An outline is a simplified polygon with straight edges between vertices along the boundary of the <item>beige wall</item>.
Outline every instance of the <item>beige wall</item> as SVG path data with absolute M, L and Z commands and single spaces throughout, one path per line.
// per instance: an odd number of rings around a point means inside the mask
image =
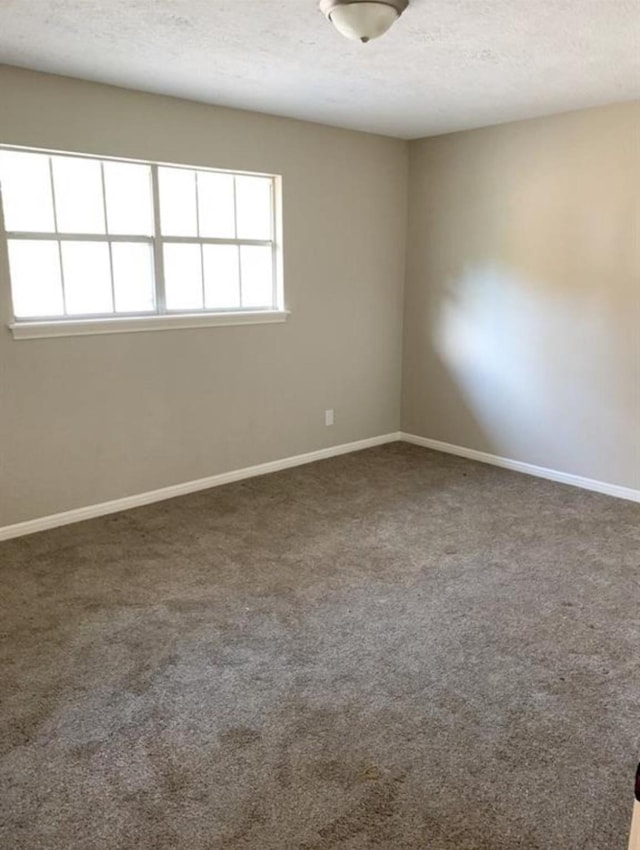
M 399 427 L 402 305 L 406 226 L 406 144 L 401 141 L 133 92 L 0 66 L 0 142 L 283 174 L 284 195 L 284 267 L 286 306 L 293 312 L 287 324 L 15 341 L 6 329 L 6 302 L 0 330 L 0 526 L 332 445 L 395 431 Z M 336 409 L 336 426 L 324 427 L 324 408 Z M 2 265 L 0 289 L 7 290 L 6 268 Z
M 284 181 L 285 293 L 291 316 L 287 324 L 15 341 L 7 330 L 6 263 L 0 265 L 0 526 L 398 429 L 402 367 L 402 428 L 412 433 L 626 486 L 640 488 L 640 104 L 626 104 L 413 142 L 409 146 L 409 219 L 402 365 L 402 305 L 407 224 L 407 145 L 401 141 L 133 92 L 0 66 L 0 142 L 283 174 Z M 325 429 L 322 411 L 336 409 L 336 426 Z
M 403 381 L 403 429 L 411 433 L 633 488 L 640 488 L 640 104 L 636 102 L 423 140 L 410 145 L 410 186 Z

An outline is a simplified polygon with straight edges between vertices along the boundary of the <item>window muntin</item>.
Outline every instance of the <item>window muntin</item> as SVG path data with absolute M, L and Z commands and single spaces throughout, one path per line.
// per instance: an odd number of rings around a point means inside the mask
M 207 169 L 71 155 L 0 147 L 0 172 L 1 204 L 7 243 L 14 316 L 19 321 L 120 317 L 272 310 L 281 309 L 276 278 L 275 180 L 274 176 L 229 173 Z

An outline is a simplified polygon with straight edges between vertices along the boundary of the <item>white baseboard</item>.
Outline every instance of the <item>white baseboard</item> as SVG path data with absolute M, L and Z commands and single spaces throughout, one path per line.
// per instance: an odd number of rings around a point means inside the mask
M 330 447 L 215 475 L 97 504 L 50 515 L 6 526 L 0 528 L 0 541 L 30 534 L 118 512 L 237 481 L 278 471 L 332 457 L 398 441 L 402 438 L 398 432 L 387 434 Z
M 264 463 L 101 503 L 0 527 L 0 541 L 18 537 L 118 512 L 237 481 L 278 471 L 332 457 L 398 441 L 404 441 L 419 446 L 573 486 L 640 503 L 640 490 L 591 479 L 522 462 L 424 437 L 401 432 L 395 432 Z
M 624 499 L 640 503 L 640 490 L 558 471 L 472 449 L 458 446 L 437 440 L 410 434 L 402 432 L 400 436 L 403 441 L 440 452 L 451 454 L 530 475 Z

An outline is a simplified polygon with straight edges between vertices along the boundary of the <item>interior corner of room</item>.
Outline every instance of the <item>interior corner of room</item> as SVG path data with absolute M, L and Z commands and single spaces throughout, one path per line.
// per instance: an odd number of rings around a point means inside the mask
M 216 4 L 122 4 L 120 25 L 111 9 L 45 1 L 40 17 L 18 0 L 0 18 L 0 218 L 0 562 L 9 649 L 0 659 L 9 697 L 0 717 L 1 840 L 16 850 L 179 850 L 337 848 L 613 850 L 627 839 L 633 802 L 628 774 L 637 762 L 637 565 L 640 489 L 640 107 L 636 51 L 640 17 L 628 2 L 531 7 L 517 26 L 508 3 L 469 4 L 397 0 Z M 63 169 L 76 161 L 93 167 L 99 223 L 64 224 Z M 46 210 L 13 181 L 25 226 L 10 207 L 8 173 L 24 154 L 45 171 Z M 38 252 L 56 267 L 47 301 L 27 259 Z M 91 301 L 83 283 L 98 276 L 103 262 L 103 302 Z M 629 850 L 640 850 L 638 802 Z
M 2 398 L 3 492 L 1 522 L 6 537 L 33 521 L 48 522 L 100 505 L 122 505 L 255 467 L 376 438 L 401 438 L 635 499 L 640 491 L 640 454 L 633 452 L 640 420 L 637 249 L 638 240 L 637 151 L 638 103 L 625 103 L 408 142 L 374 135 L 225 109 L 7 67 L 0 70 L 4 143 L 282 174 L 287 324 L 166 331 L 161 333 L 15 341 L 6 328 L 10 313 L 6 262 L 3 266 Z M 335 425 L 326 428 L 324 410 L 335 410 Z

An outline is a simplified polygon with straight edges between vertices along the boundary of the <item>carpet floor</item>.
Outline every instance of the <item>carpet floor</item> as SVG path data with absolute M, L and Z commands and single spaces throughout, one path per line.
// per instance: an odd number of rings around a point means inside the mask
M 392 444 L 1 544 L 0 847 L 14 850 L 453 850 L 625 850 L 630 820 L 634 769 L 639 756 L 640 506 L 402 444 Z

